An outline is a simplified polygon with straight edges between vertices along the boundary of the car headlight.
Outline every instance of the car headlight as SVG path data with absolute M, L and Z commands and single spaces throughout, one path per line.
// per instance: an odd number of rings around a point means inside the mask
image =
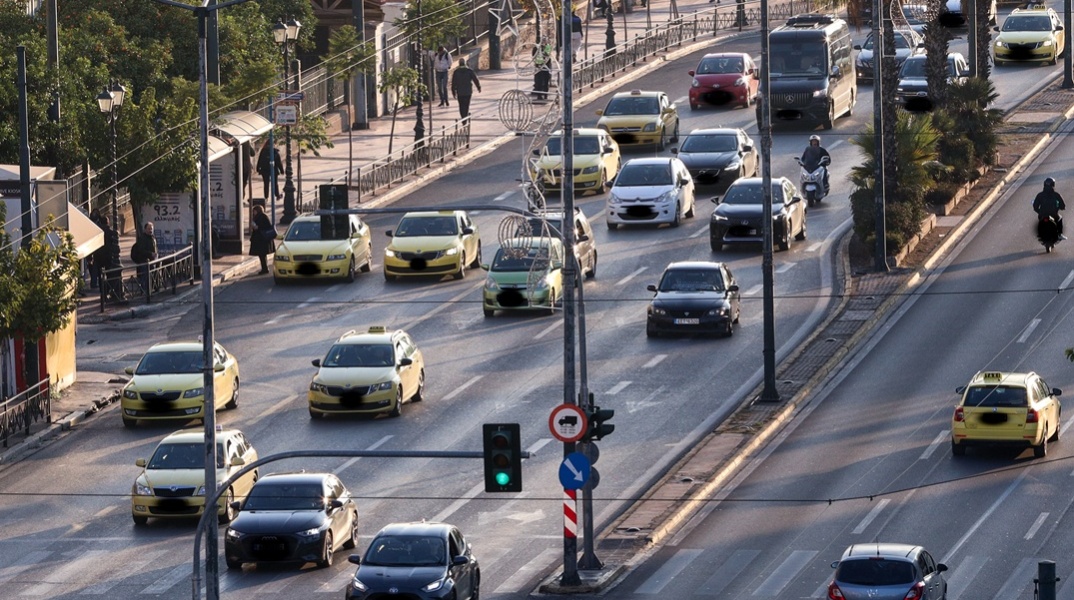
M 606 132 L 610 132 L 609 128 L 606 124 L 602 123 L 598 123 L 597 127 L 602 130 Z
M 729 316 L 729 308 L 725 306 L 708 311 L 709 316 Z
M 994 45 L 998 48 L 1006 48 L 1008 47 L 1006 43 L 1002 41 L 996 41 Z
M 903 93 L 905 92 L 905 88 L 901 86 L 897 86 L 897 93 Z
M 820 90 L 815 90 L 812 95 L 815 98 L 823 98 L 827 96 L 827 90 L 825 89 L 818 89 Z
M 368 591 L 369 588 L 355 576 L 352 580 L 351 583 L 352 588 L 358 591 L 363 592 Z
M 664 316 L 668 313 L 667 312 L 666 310 L 658 307 L 651 307 L 651 313 L 657 315 Z
M 380 391 L 388 390 L 392 389 L 392 381 L 383 381 L 369 386 L 369 393 Z
M 291 256 L 284 254 L 276 253 L 274 256 L 274 262 L 291 262 Z
M 138 391 L 129 389 L 123 389 L 123 397 L 130 399 L 138 399 Z
M 132 493 L 137 496 L 150 496 L 154 495 L 151 487 L 140 482 L 141 481 L 136 481 L 133 487 Z
M 397 257 L 396 256 L 396 252 L 389 248 L 385 248 L 384 252 L 386 257 L 391 258 Z
M 186 390 L 183 395 L 184 398 L 192 398 L 202 396 L 204 392 L 204 388 L 200 387 Z
M 719 222 L 722 221 L 728 221 L 727 217 L 724 216 L 719 214 L 713 213 L 710 220 Z
M 746 78 L 744 77 L 740 77 L 735 81 L 734 86 L 735 87 L 742 87 L 746 85 Z
M 742 164 L 740 160 L 735 160 L 737 161 L 733 161 L 723 168 L 726 171 L 733 171 L 737 170 L 741 168 Z
M 321 533 L 321 529 L 319 527 L 315 527 L 302 531 L 296 533 L 300 537 L 304 537 L 308 538 L 319 537 Z
M 548 290 L 550 284 L 546 278 L 542 279 L 538 280 L 536 284 L 534 289 L 538 291 Z
M 659 203 L 666 203 L 675 201 L 677 195 L 675 190 L 671 190 L 662 194 L 659 198 L 655 199 Z
M 457 247 L 453 247 L 443 251 L 443 255 L 446 256 L 453 256 L 459 253 L 459 248 Z
M 583 168 L 581 172 L 583 174 L 593 174 L 598 172 L 600 168 L 598 164 L 593 166 Z
M 485 289 L 492 291 L 500 291 L 500 287 L 495 279 L 490 276 L 486 278 L 485 285 Z
M 230 528 L 225 531 L 225 538 L 232 541 L 238 541 L 242 535 L 240 533 Z
M 422 591 L 431 592 L 438 590 L 443 587 L 447 580 L 447 576 L 446 575 L 422 587 Z
M 328 393 L 328 386 L 318 382 L 314 381 L 310 383 L 309 390 L 311 391 L 326 394 Z
M 329 261 L 333 261 L 342 260 L 346 259 L 346 254 L 331 254 L 327 256 L 327 260 Z
M 618 204 L 622 201 L 621 200 L 613 191 L 609 196 L 608 202 L 613 205 Z
M 1040 47 L 1051 47 L 1053 44 L 1052 40 L 1046 40 L 1042 42 L 1041 41 Z
M 651 123 L 647 123 L 643 128 L 642 131 L 647 132 L 652 132 L 656 131 L 657 126 L 657 122 L 649 122 Z
M 206 485 L 202 484 L 197 489 L 194 495 L 195 496 L 205 496 L 205 486 Z
M 692 82 L 691 87 L 692 87 L 696 88 L 701 86 L 700 82 L 696 79 L 693 79 Z

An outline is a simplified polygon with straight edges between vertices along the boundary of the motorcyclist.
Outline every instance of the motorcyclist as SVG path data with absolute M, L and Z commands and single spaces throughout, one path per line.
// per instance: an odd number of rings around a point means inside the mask
M 830 165 L 830 156 L 827 150 L 820 145 L 821 140 L 819 135 L 812 135 L 809 139 L 809 146 L 805 149 L 801 158 L 804 167 L 808 172 L 812 172 L 819 167 L 823 158 L 828 158 Z M 830 192 L 828 173 L 827 169 L 824 170 L 824 184 L 825 196 Z
M 1063 221 L 1058 211 L 1065 210 L 1065 204 L 1061 195 L 1055 191 L 1055 180 L 1049 176 L 1044 182 L 1043 190 L 1036 195 L 1033 202 L 1033 209 L 1040 219 L 1050 217 L 1056 222 L 1059 241 L 1067 239 L 1063 234 Z

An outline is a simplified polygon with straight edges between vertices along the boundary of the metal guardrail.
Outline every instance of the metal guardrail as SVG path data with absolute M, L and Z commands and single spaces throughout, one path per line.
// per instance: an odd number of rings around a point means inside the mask
M 29 436 L 32 424 L 39 422 L 52 423 L 52 407 L 51 402 L 54 392 L 49 379 L 45 378 L 16 395 L 0 403 L 0 437 L 4 448 L 8 448 L 9 438 L 21 430 L 24 435 Z
M 194 285 L 194 247 L 192 245 L 174 253 L 157 259 L 143 265 L 138 265 L 108 269 L 102 269 L 99 279 L 100 295 L 100 311 L 104 312 L 108 303 L 117 304 L 125 304 L 136 298 L 144 298 L 146 303 L 152 303 L 154 295 L 162 292 L 170 288 L 172 295 L 176 295 L 178 284 L 185 281 L 190 285 Z M 144 269 L 148 269 L 148 285 L 146 285 Z M 119 289 L 118 293 L 112 292 Z

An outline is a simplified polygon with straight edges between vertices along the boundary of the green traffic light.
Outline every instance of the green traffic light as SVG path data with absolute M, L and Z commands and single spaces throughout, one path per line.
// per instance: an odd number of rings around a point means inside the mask
M 510 482 L 510 474 L 503 472 L 498 472 L 495 476 L 496 483 L 501 486 L 507 486 Z

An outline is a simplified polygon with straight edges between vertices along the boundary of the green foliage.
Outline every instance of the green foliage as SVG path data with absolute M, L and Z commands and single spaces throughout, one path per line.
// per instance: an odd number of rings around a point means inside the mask
M 453 0 L 408 0 L 402 17 L 395 21 L 395 25 L 404 31 L 409 38 L 416 39 L 420 36 L 422 47 L 434 49 L 440 45 L 448 45 L 449 41 L 463 33 L 465 29 L 463 17 L 463 5 Z
M 425 93 L 425 86 L 420 81 L 418 72 L 414 68 L 396 65 L 383 74 L 378 88 L 379 92 L 392 94 L 395 99 L 393 113 L 398 110 L 400 106 L 408 105 L 416 99 L 419 93 Z
M 327 132 L 327 122 L 322 116 L 307 117 L 302 118 L 296 126 L 292 127 L 292 141 L 297 143 L 299 153 L 304 155 L 309 154 L 320 156 L 319 149 L 322 147 L 333 148 L 334 144 Z
M 329 41 L 328 55 L 322 58 L 330 77 L 338 77 L 344 80 L 348 80 L 356 73 L 362 73 L 371 74 L 375 72 L 376 64 L 376 53 L 375 44 L 371 42 L 361 43 L 356 29 L 350 25 L 345 25 L 332 32 Z
M 960 133 L 972 143 L 975 162 L 977 166 L 994 165 L 999 145 L 998 127 L 1003 123 L 1003 114 L 1001 110 L 992 107 L 998 96 L 994 85 L 989 79 L 977 77 L 954 83 L 949 88 L 949 95 L 946 111 L 954 120 L 954 132 Z

